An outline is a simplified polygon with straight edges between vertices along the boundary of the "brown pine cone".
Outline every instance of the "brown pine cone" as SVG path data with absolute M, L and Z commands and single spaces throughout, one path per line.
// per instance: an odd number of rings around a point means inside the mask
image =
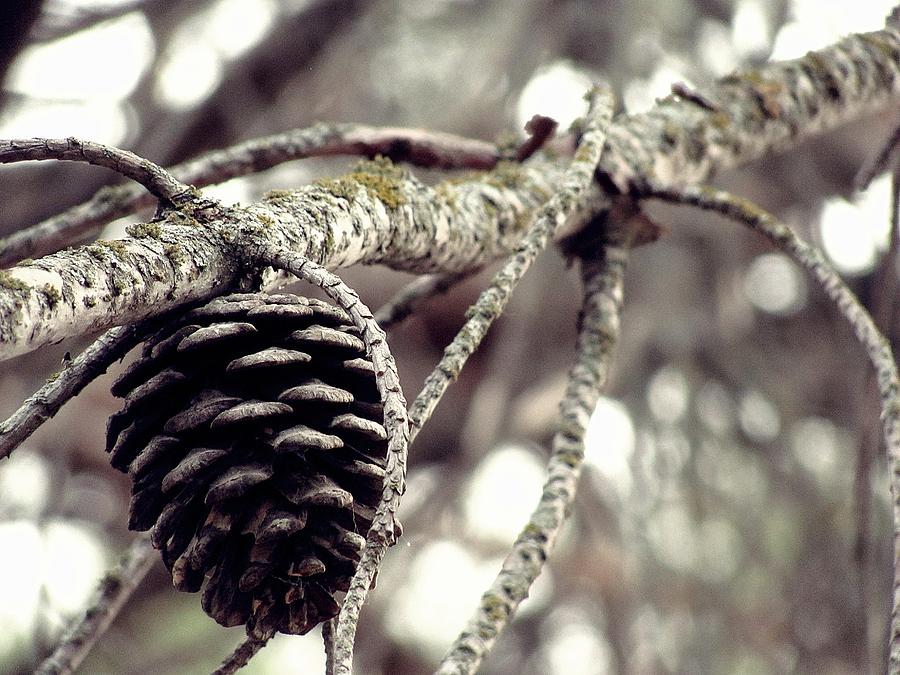
M 107 441 L 113 467 L 128 472 L 133 481 L 129 529 L 149 531 L 179 591 L 202 592 L 203 610 L 224 626 L 246 624 L 248 633 L 262 639 L 277 631 L 301 635 L 339 612 L 338 595 L 346 591 L 357 564 L 380 497 L 385 473 L 386 435 L 373 367 L 360 336 L 342 310 L 316 299 L 259 293 L 224 296 L 194 310 L 144 343 L 142 355 L 114 382 L 112 393 L 125 399 L 124 408 L 109 419 Z

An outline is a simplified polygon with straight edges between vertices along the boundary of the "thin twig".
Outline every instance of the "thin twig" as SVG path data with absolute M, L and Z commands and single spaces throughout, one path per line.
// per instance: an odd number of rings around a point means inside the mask
M 322 624 L 323 645 L 326 659 L 325 664 L 325 675 L 335 675 L 335 639 L 336 619 L 331 619 Z
M 442 358 L 432 373 L 427 377 L 422 390 L 412 404 L 410 410 L 410 426 L 411 440 L 429 418 L 449 385 L 460 373 L 468 358 L 477 348 L 493 322 L 502 312 L 514 288 L 550 239 L 580 207 L 581 200 L 594 179 L 594 171 L 600 159 L 613 110 L 613 97 L 608 89 L 597 86 L 590 93 L 590 105 L 584 133 L 574 159 L 567 171 L 559 191 L 537 210 L 531 227 L 517 248 L 468 312 L 468 319 L 451 343 L 446 347 Z
M 872 670 L 869 659 L 870 647 L 880 642 L 880 634 L 876 639 L 867 611 L 873 591 L 870 569 L 872 545 L 871 521 L 872 515 L 872 504 L 871 475 L 874 461 L 881 448 L 881 436 L 875 424 L 870 428 L 867 423 L 858 447 L 853 491 L 856 516 L 856 533 L 854 547 L 854 557 L 857 567 L 857 583 L 860 602 L 860 631 L 867 639 L 865 654 L 867 662 L 860 664 L 861 670 Z M 898 233 L 900 209 L 900 184 L 896 170 L 891 181 L 891 194 L 889 218 L 890 228 L 888 248 L 871 283 L 872 295 L 869 305 L 873 320 L 888 340 L 892 340 L 897 287 L 896 267 L 900 253 Z M 869 372 L 866 377 L 868 389 L 863 413 L 874 418 L 877 407 L 877 393 L 872 385 L 875 379 L 874 373 Z
M 436 672 L 442 675 L 462 675 L 476 672 L 480 663 L 529 591 L 552 551 L 575 495 L 584 457 L 584 435 L 589 418 L 598 400 L 600 391 L 606 382 L 612 353 L 619 336 L 625 266 L 628 252 L 626 248 L 607 248 L 597 260 L 582 260 L 584 295 L 575 361 L 569 372 L 565 395 L 560 404 L 558 421 L 542 495 L 537 507 L 517 539 L 490 588 L 485 592 L 477 609 L 442 661 Z
M 900 122 L 896 122 L 889 139 L 885 143 L 878 154 L 860 168 L 854 180 L 854 187 L 858 190 L 865 190 L 876 176 L 890 169 L 892 164 L 896 158 L 896 152 L 900 143 Z
M 470 273 L 448 273 L 444 274 L 434 274 L 419 276 L 402 288 L 398 292 L 376 311 L 374 318 L 379 325 L 385 330 L 403 321 L 418 308 L 433 297 L 446 292 L 452 287 L 470 275 Z
M 102 335 L 58 374 L 52 377 L 36 392 L 30 397 L 6 420 L 0 426 L 0 459 L 5 458 L 47 420 L 54 416 L 67 401 L 75 396 L 91 382 L 106 371 L 113 362 L 123 357 L 146 334 L 146 330 L 136 326 L 123 326 L 111 329 Z
M 75 671 L 124 606 L 151 567 L 155 559 L 155 552 L 146 536 L 141 536 L 132 542 L 115 568 L 108 572 L 100 582 L 95 601 L 89 606 L 83 618 L 71 628 L 53 653 L 35 670 L 35 675 L 67 675 Z
M 897 366 L 889 343 L 880 332 L 872 318 L 838 274 L 826 261 L 821 251 L 801 239 L 787 226 L 768 213 L 743 198 L 707 187 L 689 187 L 678 189 L 650 186 L 642 196 L 695 206 L 717 212 L 741 223 L 760 233 L 807 270 L 822 288 L 851 327 L 858 340 L 864 348 L 876 372 L 881 408 L 881 415 L 888 458 L 893 505 L 894 575 L 889 672 L 900 673 L 900 399 Z
M 554 119 L 540 115 L 534 115 L 525 125 L 525 129 L 529 136 L 518 148 L 515 155 L 515 160 L 519 162 L 524 162 L 542 147 L 554 134 L 558 124 Z
M 338 276 L 298 254 L 271 246 L 264 246 L 257 255 L 257 262 L 281 269 L 322 288 L 325 293 L 348 313 L 355 326 L 359 329 L 375 368 L 376 382 L 384 408 L 384 422 L 388 437 L 387 463 L 382 496 L 366 539 L 366 544 L 342 605 L 334 635 L 334 672 L 338 675 L 347 675 L 351 672 L 354 641 L 359 614 L 387 548 L 394 544 L 400 533 L 396 514 L 405 485 L 406 463 L 409 440 L 409 427 L 405 400 L 401 389 L 395 361 L 389 350 L 384 331 L 378 326 L 369 310 L 355 291 L 348 287 Z
M 183 197 L 191 194 L 191 187 L 179 181 L 169 172 L 156 164 L 129 151 L 103 144 L 69 137 L 65 139 L 32 138 L 28 139 L 0 139 L 0 163 L 8 163 L 47 159 L 83 162 L 108 168 L 137 182 L 145 187 L 150 193 L 166 203 L 175 204 Z
M 422 167 L 440 169 L 491 169 L 499 159 L 499 151 L 494 144 L 449 134 L 414 129 L 382 128 L 351 124 L 324 124 L 250 140 L 222 150 L 212 151 L 170 168 L 171 175 L 198 188 L 266 170 L 283 162 L 316 156 L 353 155 L 372 157 L 380 155 Z M 0 267 L 7 267 L 25 258 L 42 256 L 98 230 L 103 224 L 152 204 L 152 199 L 136 186 L 124 185 L 103 188 L 88 201 L 42 222 L 0 239 Z
M 268 642 L 269 638 L 263 639 L 259 639 L 252 637 L 247 637 L 217 669 L 211 675 L 232 675 L 247 664 Z

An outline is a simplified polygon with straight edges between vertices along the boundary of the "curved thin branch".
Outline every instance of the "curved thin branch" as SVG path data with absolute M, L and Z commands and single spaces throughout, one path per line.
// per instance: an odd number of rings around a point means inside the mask
M 95 601 L 89 606 L 83 618 L 68 631 L 67 635 L 52 654 L 35 670 L 35 675 L 67 675 L 74 673 L 99 639 L 104 634 L 151 567 L 156 557 L 148 537 L 142 536 L 133 541 L 115 568 L 106 574 L 100 583 Z
M 612 119 L 614 100 L 610 90 L 597 86 L 590 93 L 590 105 L 582 139 L 574 159 L 564 175 L 558 190 L 536 213 L 531 227 L 516 249 L 467 313 L 468 319 L 451 343 L 445 348 L 443 357 L 425 381 L 423 388 L 410 407 L 410 431 L 412 440 L 431 415 L 450 383 L 457 378 L 468 358 L 478 347 L 493 322 L 502 312 L 515 286 L 553 236 L 582 205 L 584 197 L 594 180 L 594 171 L 602 155 L 607 130 Z
M 247 637 L 217 669 L 211 675 L 232 675 L 247 664 L 268 642 L 269 638 L 263 639 L 259 639 L 251 637 Z
M 475 673 L 480 663 L 529 591 L 552 551 L 575 496 L 584 456 L 584 436 L 588 421 L 607 379 L 612 353 L 619 336 L 625 266 L 628 249 L 609 247 L 595 260 L 582 259 L 584 295 L 575 361 L 569 373 L 566 391 L 559 408 L 558 427 L 553 439 L 547 479 L 538 505 L 518 537 L 490 588 L 485 592 L 475 613 L 453 644 L 436 671 L 441 675 L 459 675 Z
M 121 358 L 142 339 L 147 331 L 136 326 L 124 326 L 111 329 L 102 335 L 59 373 L 50 379 L 30 397 L 6 420 L 0 426 L 0 459 L 5 458 L 45 422 L 54 416 L 67 401 L 75 396 L 97 377 L 103 374 L 112 363 Z
M 258 263 L 275 267 L 322 288 L 327 295 L 348 313 L 355 326 L 359 329 L 375 368 L 376 382 L 384 408 L 384 422 L 388 437 L 388 453 L 382 498 L 366 538 L 366 545 L 343 602 L 334 634 L 334 673 L 341 675 L 347 675 L 351 672 L 354 641 L 359 614 L 387 548 L 395 543 L 400 534 L 400 526 L 396 514 L 405 486 L 406 463 L 409 440 L 409 427 L 405 400 L 403 396 L 394 359 L 390 352 L 384 331 L 378 326 L 369 310 L 356 293 L 336 275 L 300 255 L 287 250 L 264 246 L 255 257 Z
M 212 151 L 172 167 L 169 172 L 180 180 L 199 188 L 266 170 L 284 162 L 317 156 L 356 155 L 372 158 L 379 155 L 425 168 L 446 169 L 491 169 L 499 159 L 499 151 L 494 144 L 449 134 L 415 129 L 383 128 L 352 124 L 321 124 L 250 140 L 225 149 Z M 9 266 L 27 257 L 38 257 L 54 251 L 76 239 L 97 231 L 106 223 L 152 204 L 152 199 L 136 186 L 125 185 L 102 188 L 88 201 L 42 222 L 0 239 L 0 267 Z
M 671 188 L 651 185 L 640 195 L 677 203 L 690 205 L 719 213 L 757 231 L 809 272 L 851 327 L 857 339 L 864 348 L 877 376 L 877 385 L 880 396 L 881 416 L 888 457 L 893 508 L 894 576 L 889 669 L 891 673 L 900 673 L 900 385 L 896 363 L 889 343 L 881 333 L 871 316 L 817 248 L 804 241 L 787 226 L 765 211 L 743 198 L 708 187 Z
M 376 321 L 384 330 L 402 322 L 420 306 L 435 296 L 445 293 L 451 288 L 475 272 L 424 275 L 418 277 L 399 290 L 396 294 L 377 310 L 374 317 Z
M 191 187 L 179 181 L 170 173 L 158 165 L 131 152 L 104 144 L 71 138 L 53 139 L 40 138 L 0 140 L 0 163 L 8 163 L 48 159 L 83 162 L 108 168 L 141 184 L 152 194 L 166 203 L 175 204 L 183 197 L 191 194 Z

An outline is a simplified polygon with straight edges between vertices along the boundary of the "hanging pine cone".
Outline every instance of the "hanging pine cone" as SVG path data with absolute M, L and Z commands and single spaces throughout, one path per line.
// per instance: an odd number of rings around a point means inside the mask
M 381 493 L 385 471 L 386 435 L 373 367 L 359 334 L 342 310 L 312 298 L 258 293 L 224 296 L 192 311 L 145 343 L 142 354 L 114 383 L 112 393 L 125 399 L 124 408 L 109 419 L 107 441 L 112 465 L 133 478 L 129 529 L 149 532 L 179 590 L 195 592 L 203 588 L 202 606 L 220 625 L 246 625 L 249 634 L 263 639 L 277 631 L 301 635 L 339 612 L 336 594 L 346 591 L 360 557 Z

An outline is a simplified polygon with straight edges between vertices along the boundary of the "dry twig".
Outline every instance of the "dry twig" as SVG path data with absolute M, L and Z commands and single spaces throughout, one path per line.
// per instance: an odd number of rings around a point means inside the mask
M 595 260 L 582 259 L 584 295 L 575 362 L 569 372 L 566 393 L 560 404 L 558 429 L 553 439 L 547 478 L 540 501 L 506 558 L 500 572 L 483 596 L 475 614 L 455 641 L 436 672 L 442 675 L 473 674 L 528 592 L 552 551 L 575 495 L 584 457 L 584 435 L 588 421 L 607 378 L 612 352 L 618 339 L 627 248 L 608 248 Z
M 396 294 L 377 310 L 374 317 L 376 321 L 383 329 L 387 329 L 403 321 L 410 316 L 413 312 L 430 299 L 446 292 L 455 285 L 470 275 L 469 273 L 446 273 L 425 275 L 418 277 L 399 290 Z
M 268 642 L 268 639 L 261 640 L 253 637 L 247 637 L 235 649 L 232 653 L 211 675 L 232 675 L 247 664 Z
M 121 358 L 142 339 L 146 331 L 136 326 L 122 326 L 111 329 L 102 335 L 58 374 L 52 377 L 36 392 L 30 397 L 5 421 L 0 426 L 0 459 L 6 457 L 46 421 L 55 415 L 66 402 L 75 396 L 91 382 L 106 371 L 113 362 Z
M 154 196 L 168 204 L 176 204 L 179 200 L 192 192 L 191 188 L 178 180 L 169 172 L 152 162 L 128 151 L 103 144 L 69 137 L 65 139 L 53 139 L 39 138 L 0 140 L 0 163 L 8 163 L 37 160 L 59 160 L 83 162 L 108 168 L 141 184 Z

